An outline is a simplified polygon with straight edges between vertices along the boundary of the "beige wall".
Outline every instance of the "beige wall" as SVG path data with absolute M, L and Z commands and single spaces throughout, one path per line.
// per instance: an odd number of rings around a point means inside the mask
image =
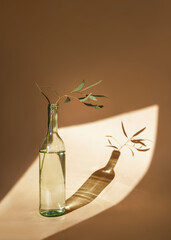
M 142 186 L 151 192 L 165 194 L 168 199 L 168 188 L 170 160 L 168 150 L 170 139 L 169 135 L 171 111 L 170 106 L 170 93 L 171 89 L 170 78 L 170 43 L 171 39 L 170 24 L 170 7 L 169 1 L 160 0 L 140 1 L 128 0 L 115 1 L 111 0 L 101 1 L 97 0 L 49 1 L 36 1 L 0 0 L 2 30 L 1 35 L 1 96 L 1 160 L 1 199 L 17 181 L 32 162 L 37 154 L 40 141 L 45 134 L 47 121 L 46 102 L 35 87 L 34 80 L 40 84 L 54 87 L 58 92 L 62 93 L 71 89 L 84 79 L 90 84 L 103 78 L 103 83 L 93 90 L 97 93 L 107 95 L 111 99 L 104 100 L 105 108 L 101 110 L 89 109 L 75 102 L 61 106 L 59 123 L 60 127 L 92 121 L 148 106 L 154 104 L 158 104 L 160 108 L 158 140 L 156 151 L 150 171 L 142 182 Z

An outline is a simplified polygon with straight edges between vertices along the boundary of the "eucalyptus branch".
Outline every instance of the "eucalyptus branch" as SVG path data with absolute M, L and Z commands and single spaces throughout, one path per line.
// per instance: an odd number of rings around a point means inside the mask
M 47 146 L 49 142 L 50 133 L 50 129 L 51 119 L 49 119 L 49 123 L 47 137 Z M 41 176 L 44 163 L 45 157 L 45 153 L 44 153 L 41 166 L 40 169 L 40 176 Z
M 103 81 L 101 80 L 87 87 L 84 87 L 85 83 L 85 80 L 83 80 L 82 83 L 73 90 L 61 96 L 59 96 L 57 92 L 51 88 L 49 87 L 52 91 L 54 91 L 58 98 L 55 103 L 55 104 L 59 105 L 61 101 L 65 98 L 66 98 L 64 102 L 65 103 L 67 103 L 71 101 L 71 99 L 75 99 L 86 106 L 92 107 L 96 109 L 101 108 L 104 106 L 102 105 L 98 105 L 92 104 L 91 105 L 90 100 L 95 101 L 97 101 L 97 98 L 105 97 L 107 96 L 101 95 L 95 95 L 91 93 L 87 93 L 83 92 L 97 85 Z M 45 97 L 48 102 L 49 106 L 51 104 L 49 99 L 36 82 L 35 83 L 36 85 L 41 94 Z M 42 176 L 42 172 L 46 155 L 45 156 L 45 152 L 44 152 L 40 168 L 40 177 Z M 49 142 L 50 132 L 51 119 L 49 119 L 49 123 L 47 137 L 47 146 Z M 77 94 L 80 96 L 78 97 L 76 96 L 71 94 Z M 86 102 L 87 101 L 89 102 Z
M 68 94 L 66 94 L 62 96 L 58 98 L 58 99 L 55 104 L 59 104 L 59 102 L 63 99 L 61 98 L 68 97 L 73 98 L 79 101 L 80 100 L 76 97 L 72 96 Z
M 90 100 L 95 101 L 97 101 L 97 98 L 105 97 L 107 96 L 101 95 L 95 95 L 91 93 L 84 93 L 82 92 L 88 89 L 93 87 L 102 82 L 102 80 L 99 81 L 87 87 L 83 88 L 85 84 L 85 80 L 84 79 L 80 85 L 79 85 L 73 90 L 68 93 L 61 96 L 60 95 L 55 104 L 59 104 L 62 100 L 62 99 L 66 97 L 64 103 L 66 103 L 70 102 L 72 98 L 77 100 L 87 106 L 92 107 L 96 109 L 104 107 L 102 106 L 104 105 L 99 105 L 91 104 Z M 82 97 L 78 97 L 71 95 L 73 94 L 80 94 L 81 96 Z M 87 101 L 89 102 L 86 102 Z

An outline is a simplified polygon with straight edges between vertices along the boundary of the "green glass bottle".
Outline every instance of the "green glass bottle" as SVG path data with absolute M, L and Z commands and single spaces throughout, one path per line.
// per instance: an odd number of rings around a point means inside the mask
M 39 151 L 39 211 L 41 215 L 48 217 L 53 217 L 62 215 L 65 211 L 65 148 L 64 144 L 62 140 L 58 134 L 58 104 L 48 104 L 48 129 L 47 134 L 43 140 L 40 146 Z

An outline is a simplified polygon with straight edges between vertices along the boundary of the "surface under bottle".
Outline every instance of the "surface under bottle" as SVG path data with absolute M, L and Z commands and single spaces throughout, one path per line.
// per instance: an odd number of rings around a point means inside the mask
M 65 157 L 65 151 L 59 152 L 49 152 L 39 151 L 40 171 L 40 205 L 39 210 L 41 215 L 49 217 L 53 217 L 62 215 L 65 211 Z

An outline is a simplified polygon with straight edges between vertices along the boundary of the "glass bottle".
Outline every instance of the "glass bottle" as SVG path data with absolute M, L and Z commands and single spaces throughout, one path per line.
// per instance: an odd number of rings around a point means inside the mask
M 39 151 L 39 211 L 41 215 L 48 217 L 53 217 L 62 215 L 65 211 L 65 148 L 64 144 L 62 140 L 58 134 L 58 104 L 48 104 L 48 129 L 47 133 L 40 146 Z

